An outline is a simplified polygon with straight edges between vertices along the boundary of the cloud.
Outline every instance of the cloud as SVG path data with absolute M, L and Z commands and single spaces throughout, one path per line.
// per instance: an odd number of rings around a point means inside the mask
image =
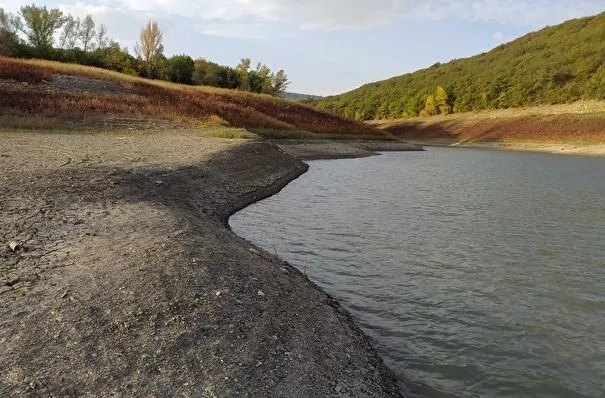
M 214 35 L 240 37 L 250 26 L 241 25 L 251 20 L 259 23 L 278 22 L 307 30 L 371 29 L 385 27 L 407 19 L 419 21 L 426 20 L 460 20 L 476 22 L 493 21 L 520 25 L 539 26 L 558 23 L 571 18 L 594 14 L 603 11 L 603 0 L 393 0 L 278 0 L 80 0 L 76 1 L 64 0 L 61 8 L 76 14 L 81 10 L 96 16 L 108 15 L 128 16 L 132 19 L 156 18 L 162 21 L 170 17 L 191 18 L 196 19 L 196 24 L 207 25 L 202 31 Z M 5 0 L 5 8 L 16 9 L 23 1 Z M 235 23 L 232 29 L 221 26 L 224 22 Z M 254 37 L 263 36 L 257 33 Z
M 302 29 L 326 30 L 366 28 L 376 28 L 389 25 L 408 17 L 423 20 L 457 19 L 471 21 L 493 21 L 529 25 L 541 25 L 560 22 L 570 18 L 598 13 L 604 8 L 601 0 L 411 0 L 338 0 L 200 0 L 193 2 L 189 0 L 113 0 L 113 4 L 117 5 L 121 8 L 142 12 L 153 12 L 186 16 L 194 16 L 203 20 L 233 21 L 245 17 L 253 17 L 265 21 L 277 21 L 292 24 Z
M 503 43 L 504 41 L 504 36 L 501 32 L 497 32 L 492 35 L 492 41 L 496 43 Z
M 431 0 L 418 5 L 411 13 L 416 19 L 426 19 L 437 20 L 456 19 L 474 22 L 487 22 L 491 21 L 521 25 L 538 26 L 560 23 L 569 19 L 596 14 L 603 11 L 603 4 L 601 0 L 490 0 L 470 1 L 466 0 Z
M 263 39 L 269 37 L 272 33 L 270 28 L 266 24 L 258 23 L 213 23 L 209 24 L 198 25 L 195 31 L 206 35 L 230 38 L 249 39 Z

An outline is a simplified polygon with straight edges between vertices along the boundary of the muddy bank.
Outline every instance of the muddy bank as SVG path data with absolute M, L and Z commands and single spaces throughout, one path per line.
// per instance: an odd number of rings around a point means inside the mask
M 592 107 L 582 108 L 583 102 L 566 106 L 550 106 L 522 109 L 511 109 L 409 119 L 376 121 L 369 123 L 394 136 L 412 143 L 423 145 L 455 146 L 460 145 L 486 148 L 550 152 L 568 154 L 605 155 L 605 114 L 602 103 L 594 103 Z
M 418 145 L 400 141 L 360 140 L 341 140 L 337 141 L 323 140 L 274 140 L 273 143 L 286 152 L 297 158 L 306 160 L 319 159 L 354 158 L 372 156 L 376 155 L 380 152 L 393 151 L 423 151 L 422 147 Z
M 414 140 L 411 142 L 424 147 L 436 146 L 443 147 L 461 147 L 497 150 L 522 151 L 533 152 L 541 152 L 566 155 L 599 156 L 605 156 L 605 143 L 601 144 L 597 143 L 592 144 L 588 143 L 544 142 L 513 141 L 505 142 L 457 142 L 453 140 L 443 139 L 436 139 L 432 140 Z
M 193 134 L 78 135 L 6 133 L 0 137 L 0 396 L 123 396 L 260 397 L 264 396 L 303 397 L 320 396 L 399 397 L 394 378 L 375 354 L 367 340 L 345 311 L 297 270 L 236 236 L 226 225 L 227 217 L 235 210 L 275 192 L 306 170 L 306 165 L 269 144 L 201 138 Z M 7 243 L 17 241 L 20 246 L 14 252 Z

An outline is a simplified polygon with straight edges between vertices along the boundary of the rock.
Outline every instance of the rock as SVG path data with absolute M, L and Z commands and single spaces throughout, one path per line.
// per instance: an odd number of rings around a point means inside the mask
M 261 290 L 258 291 L 258 296 L 263 297 L 265 296 L 264 292 Z
M 288 270 L 285 268 L 282 267 L 278 269 L 280 270 L 280 271 L 285 274 L 288 274 Z
M 335 392 L 338 393 L 340 393 L 342 391 L 342 387 L 339 385 L 338 384 L 335 388 Z
M 18 243 L 14 241 L 12 241 L 8 243 L 8 247 L 9 247 L 11 251 L 15 252 L 21 249 L 21 245 Z
M 221 291 L 218 291 L 215 293 L 216 297 L 220 297 L 221 293 Z
M 257 250 L 253 248 L 250 248 L 249 251 L 254 254 L 259 255 L 260 255 L 260 252 Z

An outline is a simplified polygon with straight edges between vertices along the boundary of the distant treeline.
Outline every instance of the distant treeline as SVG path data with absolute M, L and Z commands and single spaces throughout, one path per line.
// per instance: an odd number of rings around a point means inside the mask
M 9 13 L 0 8 L 0 55 L 18 58 L 38 58 L 97 67 L 116 71 L 127 74 L 191 85 L 205 85 L 273 95 L 282 95 L 289 83 L 285 71 L 280 70 L 274 74 L 266 65 L 258 63 L 255 68 L 251 68 L 251 59 L 245 58 L 234 68 L 222 65 L 199 58 L 195 60 L 187 55 L 176 55 L 168 58 L 164 55 L 163 36 L 156 22 L 150 21 L 141 31 L 134 55 L 130 54 L 128 48 L 122 47 L 108 36 L 107 28 L 103 25 L 97 26 L 92 17 L 88 15 L 82 20 L 71 15 L 66 15 L 59 10 L 31 5 L 23 6 L 17 14 Z
M 433 115 L 489 109 L 496 109 L 572 102 L 581 99 L 605 99 L 605 12 L 596 16 L 574 20 L 527 35 L 510 43 L 502 45 L 487 53 L 464 59 L 455 60 L 445 64 L 436 64 L 429 68 L 380 82 L 365 85 L 353 91 L 337 96 L 328 97 L 315 103 L 317 107 L 358 120 L 413 117 L 420 115 Z

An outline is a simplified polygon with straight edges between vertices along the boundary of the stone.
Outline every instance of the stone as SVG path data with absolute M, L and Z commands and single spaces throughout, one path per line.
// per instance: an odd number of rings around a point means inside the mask
M 8 243 L 8 247 L 9 247 L 11 251 L 15 252 L 21 249 L 21 245 L 15 241 L 12 241 Z

